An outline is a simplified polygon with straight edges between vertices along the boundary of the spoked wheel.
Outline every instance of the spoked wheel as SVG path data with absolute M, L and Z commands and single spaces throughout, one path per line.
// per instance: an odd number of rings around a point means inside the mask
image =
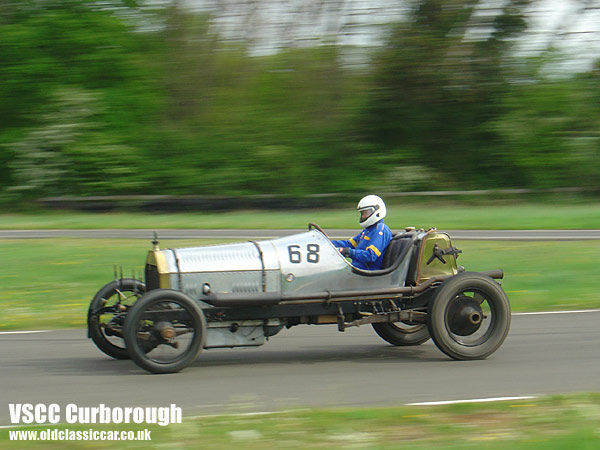
M 509 331 L 511 318 L 510 305 L 506 295 L 499 284 L 487 276 L 477 273 L 463 273 L 446 280 L 434 293 L 433 303 L 428 314 L 428 325 L 429 331 L 437 347 L 449 357 L 459 360 L 466 360 L 483 359 L 495 352 L 504 341 Z
M 109 283 L 100 289 L 91 302 L 88 311 L 88 325 L 89 335 L 98 348 L 106 354 L 117 359 L 128 359 L 129 357 L 123 337 L 123 327 L 127 311 L 141 296 L 145 291 L 145 285 L 141 281 L 130 278 L 126 278 Z
M 407 323 L 403 322 L 398 322 L 396 323 L 373 323 L 372 325 L 375 331 L 381 338 L 390 343 L 397 346 L 415 346 L 423 343 L 430 339 L 430 335 L 428 330 L 426 324 Z
M 180 371 L 194 361 L 204 346 L 206 335 L 206 322 L 202 311 L 195 301 L 182 292 L 164 289 L 157 289 L 146 294 L 131 309 L 126 318 L 124 335 L 127 348 L 132 359 L 141 367 L 153 373 L 171 373 Z

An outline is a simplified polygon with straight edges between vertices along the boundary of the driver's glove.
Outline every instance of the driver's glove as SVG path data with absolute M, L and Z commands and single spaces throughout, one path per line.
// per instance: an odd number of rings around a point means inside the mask
M 349 257 L 350 255 L 350 248 L 348 247 L 344 247 L 340 249 L 340 253 L 345 257 Z

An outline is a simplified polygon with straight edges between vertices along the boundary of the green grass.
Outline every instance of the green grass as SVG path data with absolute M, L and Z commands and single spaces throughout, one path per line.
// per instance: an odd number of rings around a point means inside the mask
M 554 242 L 525 242 L 455 241 L 455 245 L 464 251 L 459 257 L 458 262 L 468 270 L 481 271 L 502 268 L 506 274 L 502 284 L 510 300 L 514 311 L 534 311 L 600 308 L 600 290 L 597 285 L 600 278 L 600 265 L 598 259 L 600 252 L 600 241 Z
M 114 278 L 114 264 L 122 265 L 125 276 L 132 276 L 133 269 L 141 276 L 150 242 L 142 240 L 108 239 L 64 239 L 0 240 L 0 254 L 4 256 L 4 266 L 0 274 L 0 306 L 2 310 L 1 330 L 30 329 L 46 329 L 85 326 L 88 303 L 98 289 Z M 507 293 L 514 311 L 532 311 L 600 308 L 600 290 L 597 285 L 600 275 L 600 266 L 597 260 L 600 253 L 600 241 L 566 242 L 525 242 L 453 241 L 463 251 L 458 262 L 468 270 L 479 271 L 501 268 L 506 272 L 503 286 Z M 165 240 L 160 243 L 162 248 L 212 244 L 218 241 L 194 240 Z
M 147 251 L 151 248 L 150 242 L 141 240 L 107 239 L 41 239 L 39 240 L 0 240 L 0 254 L 5 255 L 5 267 L 0 273 L 0 282 L 3 288 L 0 292 L 0 305 L 3 311 L 3 318 L 0 324 L 0 330 L 19 329 L 46 329 L 85 326 L 88 305 L 97 290 L 108 282 L 114 279 L 114 266 L 118 265 L 124 269 L 123 277 L 132 277 L 134 269 L 139 277 L 143 277 L 143 270 Z M 162 247 L 191 245 L 192 242 L 163 240 Z M 194 241 L 194 245 L 210 243 L 206 241 Z
M 94 442 L 84 441 L 46 442 L 27 442 L 9 441 L 9 429 L 0 430 L 0 446 L 4 445 L 8 448 L 134 448 L 187 448 L 218 449 L 241 448 L 245 450 L 282 449 L 348 449 L 352 448 L 425 450 L 432 448 L 459 449 L 525 449 L 529 450 L 596 449 L 600 446 L 600 394 L 581 394 L 575 395 L 546 397 L 540 399 L 478 404 L 465 404 L 429 407 L 400 407 L 323 410 L 302 410 L 254 416 L 244 415 L 226 415 L 198 418 L 184 418 L 183 423 L 163 427 L 152 425 L 66 425 L 18 428 L 22 430 L 66 429 L 74 431 L 101 430 L 126 430 L 151 429 L 152 442 Z
M 230 229 L 305 229 L 308 222 L 314 222 L 325 228 L 357 228 L 357 215 L 352 206 L 342 209 L 328 210 L 272 211 L 255 211 L 219 213 L 150 214 L 126 213 L 108 213 L 100 214 L 65 212 L 40 212 L 33 214 L 0 214 L 0 229 L 97 229 L 101 228 L 150 229 L 171 228 Z M 394 206 L 389 207 L 386 223 L 393 229 L 403 229 L 406 225 L 427 228 L 433 225 L 439 229 L 600 229 L 600 203 L 571 203 L 537 203 L 512 205 L 503 203 L 496 203 L 488 205 L 450 205 L 446 203 L 435 204 Z

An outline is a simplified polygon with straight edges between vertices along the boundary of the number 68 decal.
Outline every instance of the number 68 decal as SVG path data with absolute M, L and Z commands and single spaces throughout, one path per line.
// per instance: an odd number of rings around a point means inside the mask
M 306 261 L 309 263 L 319 263 L 320 259 L 319 250 L 320 252 L 320 246 L 317 244 L 307 244 L 306 247 Z M 303 260 L 302 256 L 302 249 L 300 245 L 288 245 L 288 251 L 290 263 L 296 264 L 300 264 Z

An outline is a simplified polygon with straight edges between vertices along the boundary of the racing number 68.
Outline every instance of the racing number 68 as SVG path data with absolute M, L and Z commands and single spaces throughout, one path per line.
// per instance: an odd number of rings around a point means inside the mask
M 320 246 L 317 244 L 307 244 L 306 249 L 306 261 L 310 263 L 318 263 L 320 260 L 320 254 L 319 256 Z M 288 245 L 288 251 L 290 263 L 297 264 L 302 263 L 301 245 Z

